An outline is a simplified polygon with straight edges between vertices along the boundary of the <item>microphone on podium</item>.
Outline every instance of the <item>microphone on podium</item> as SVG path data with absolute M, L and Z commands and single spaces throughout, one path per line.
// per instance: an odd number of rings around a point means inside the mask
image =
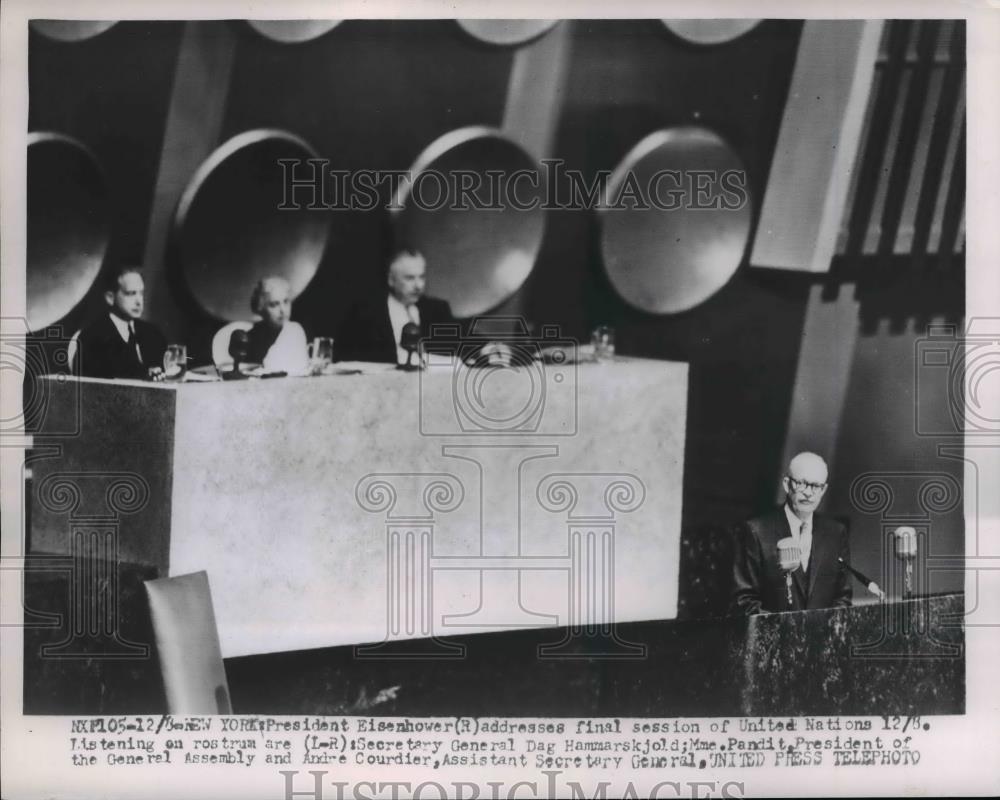
M 419 363 L 415 365 L 412 362 L 413 354 L 417 350 L 420 340 L 421 334 L 419 326 L 415 323 L 409 322 L 402 327 L 400 338 L 400 346 L 407 351 L 407 359 L 406 363 L 397 365 L 397 369 L 404 371 L 417 371 L 421 368 Z
M 246 361 L 249 351 L 249 333 L 245 330 L 237 329 L 231 334 L 228 351 L 229 355 L 233 358 L 233 363 L 231 371 L 221 374 L 225 380 L 242 379 L 247 378 L 239 369 L 239 364 Z
M 865 574 L 854 568 L 846 561 L 842 558 L 837 558 L 842 567 L 852 574 L 870 593 L 877 597 L 882 601 L 886 600 L 885 594 L 875 582 L 868 578 Z
M 801 559 L 801 550 L 797 541 L 791 537 L 786 537 L 781 539 L 777 542 L 778 556 L 781 569 L 785 571 L 786 580 L 787 600 L 790 607 L 793 603 L 792 588 L 792 572 L 800 565 Z
M 895 549 L 895 556 L 904 562 L 905 567 L 904 580 L 904 597 L 908 599 L 913 596 L 913 563 L 917 555 L 918 543 L 916 530 L 909 526 L 900 526 L 894 531 Z

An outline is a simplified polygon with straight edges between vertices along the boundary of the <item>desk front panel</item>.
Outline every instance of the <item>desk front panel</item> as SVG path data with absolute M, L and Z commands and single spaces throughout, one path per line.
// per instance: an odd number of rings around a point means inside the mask
M 362 375 L 153 387 L 118 386 L 122 394 L 157 392 L 165 411 L 147 420 L 158 431 L 137 448 L 136 471 L 160 478 L 152 501 L 162 510 L 155 526 L 124 515 L 120 534 L 129 560 L 150 561 L 169 575 L 207 569 L 225 656 L 528 628 L 676 617 L 687 378 L 687 365 L 623 358 L 614 364 L 549 365 L 517 370 L 458 370 L 436 367 L 422 373 L 402 373 L 371 364 Z M 101 449 L 76 448 L 95 468 L 119 459 L 114 421 L 106 419 L 108 442 Z M 128 401 L 115 407 L 131 431 L 149 411 Z

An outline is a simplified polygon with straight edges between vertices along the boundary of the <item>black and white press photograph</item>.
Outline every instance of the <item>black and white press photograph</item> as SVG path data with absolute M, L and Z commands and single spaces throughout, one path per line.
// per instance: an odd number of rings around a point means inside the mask
M 758 796 L 772 794 L 991 794 L 995 789 L 996 699 L 975 699 L 996 644 L 997 473 L 1000 462 L 1000 309 L 995 291 L 1000 42 L 996 12 L 978 4 L 796 4 L 579 8 L 360 4 L 11 3 L 3 18 L 3 511 L 4 767 L 20 797 L 216 796 L 271 797 Z

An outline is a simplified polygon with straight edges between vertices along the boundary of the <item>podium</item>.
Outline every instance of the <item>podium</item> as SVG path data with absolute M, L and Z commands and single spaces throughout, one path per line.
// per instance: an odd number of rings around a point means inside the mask
M 746 716 L 775 716 L 783 714 L 878 715 L 915 715 L 931 713 L 964 713 L 964 595 L 947 595 L 843 609 L 822 610 L 758 616 L 748 619 L 742 651 L 734 654 L 744 668 L 740 710 Z
M 592 716 L 598 717 L 769 716 L 851 715 L 855 716 L 961 714 L 965 709 L 964 595 L 946 595 L 886 604 L 763 615 L 754 617 L 626 623 L 616 626 L 619 636 L 644 648 L 643 658 L 610 659 L 588 654 L 586 639 L 576 641 L 578 659 L 554 660 L 543 657 L 545 645 L 559 639 L 559 631 L 515 631 L 447 640 L 466 649 L 464 660 L 444 663 L 357 661 L 349 647 L 227 660 L 227 671 L 235 707 L 246 713 L 363 713 L 351 704 L 360 696 L 372 698 L 388 687 L 399 687 L 394 699 L 362 712 L 381 715 Z
M 532 629 L 445 638 L 444 644 L 464 651 L 461 659 L 437 661 L 421 657 L 424 643 L 413 639 L 411 657 L 373 658 L 347 646 L 228 658 L 226 668 L 234 710 L 242 714 L 362 714 L 366 715 L 672 717 L 846 715 L 854 716 L 960 714 L 965 712 L 964 596 L 946 595 L 896 603 L 738 618 L 651 621 L 616 625 L 617 636 L 642 647 L 642 657 L 612 659 L 595 654 L 585 638 L 570 638 L 559 658 L 545 657 L 545 648 L 567 641 L 566 629 Z M 67 606 L 69 576 L 57 571 L 29 571 L 26 575 L 25 609 L 62 620 L 54 627 L 33 626 L 25 630 L 24 710 L 28 714 L 160 714 L 167 708 L 156 658 L 106 659 L 94 642 L 88 659 L 45 657 L 46 647 L 59 649 L 72 638 L 73 618 Z M 153 639 L 141 581 L 156 576 L 150 567 L 122 567 L 120 637 L 138 645 L 151 645 Z

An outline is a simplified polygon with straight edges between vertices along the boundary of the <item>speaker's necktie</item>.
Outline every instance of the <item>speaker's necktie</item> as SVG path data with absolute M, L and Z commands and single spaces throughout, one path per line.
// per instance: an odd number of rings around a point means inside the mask
M 811 525 L 810 521 L 803 521 L 801 524 L 799 537 L 800 541 L 801 561 L 801 566 L 804 573 L 808 570 L 811 548 L 812 537 L 811 532 Z

